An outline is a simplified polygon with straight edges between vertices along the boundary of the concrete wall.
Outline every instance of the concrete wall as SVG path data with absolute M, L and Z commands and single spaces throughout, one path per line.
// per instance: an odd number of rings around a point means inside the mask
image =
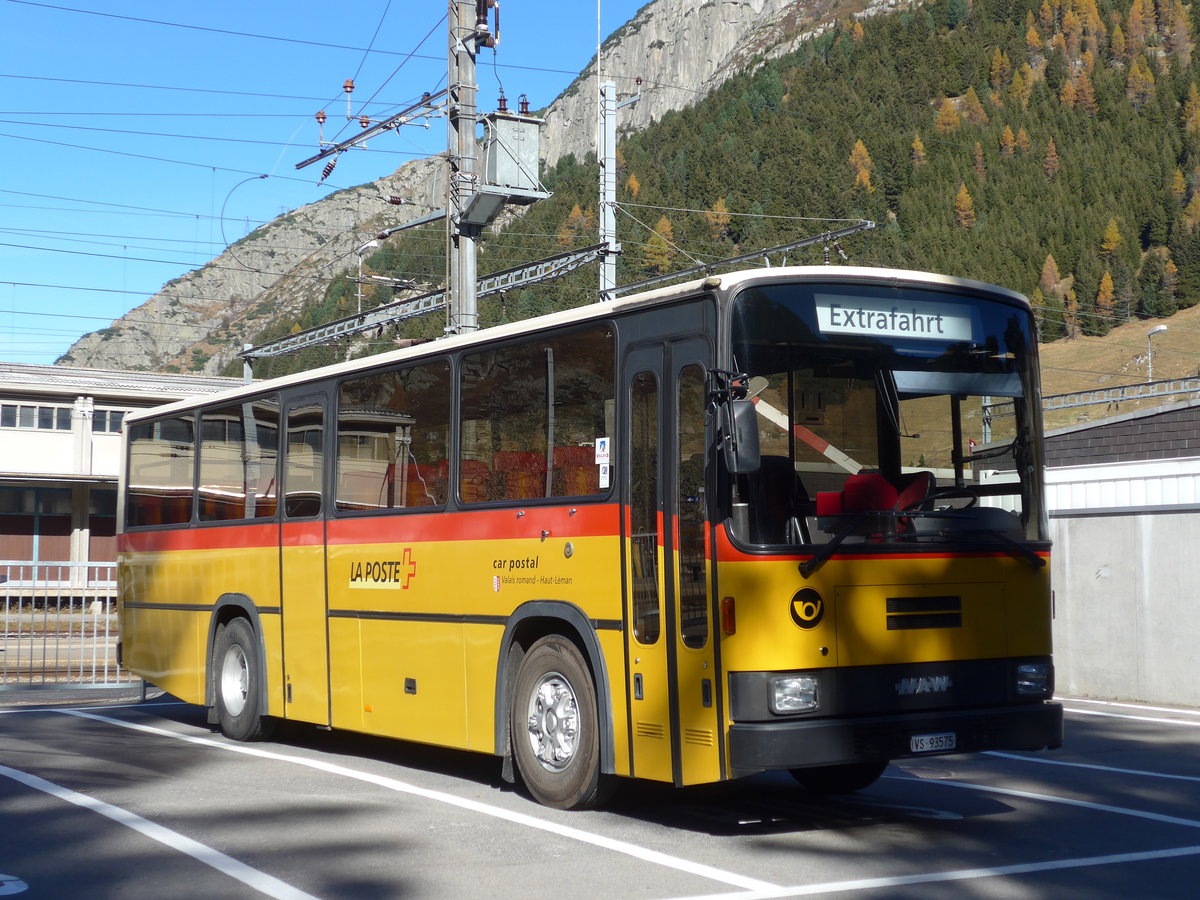
M 1191 489 L 1200 476 L 1200 458 L 1150 466 L 1123 464 L 1053 469 L 1046 474 L 1054 546 L 1052 572 L 1056 603 L 1053 627 L 1058 691 L 1070 695 L 1200 707 L 1200 681 L 1195 664 L 1200 643 L 1200 511 Z

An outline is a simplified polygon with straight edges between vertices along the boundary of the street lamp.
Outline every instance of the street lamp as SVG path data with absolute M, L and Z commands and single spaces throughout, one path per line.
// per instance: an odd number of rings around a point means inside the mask
M 1147 343 L 1148 347 L 1147 360 L 1147 383 L 1152 382 L 1153 378 L 1152 374 L 1153 364 L 1153 352 L 1152 337 L 1168 330 L 1168 326 L 1164 324 L 1160 324 L 1151 329 L 1147 334 Z
M 362 309 L 362 272 L 363 260 L 366 253 L 379 247 L 379 242 L 376 240 L 371 240 L 356 249 L 356 253 L 358 257 L 357 300 L 357 310 L 361 315 Z

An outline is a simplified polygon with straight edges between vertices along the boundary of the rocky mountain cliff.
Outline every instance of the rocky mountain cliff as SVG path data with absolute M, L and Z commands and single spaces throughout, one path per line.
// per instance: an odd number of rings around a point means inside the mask
M 670 111 L 691 106 L 715 90 L 732 75 L 794 50 L 800 42 L 822 33 L 834 20 L 867 15 L 911 4 L 906 0 L 714 0 L 698 4 L 693 0 L 655 0 L 642 7 L 634 17 L 601 44 L 601 79 L 616 83 L 621 100 L 638 93 L 638 102 L 622 109 L 618 128 L 623 132 L 641 130 Z M 545 112 L 546 125 L 543 130 L 543 155 L 550 166 L 569 153 L 581 160 L 595 148 L 597 84 L 594 56 L 582 73 Z
M 218 374 L 254 334 L 295 316 L 306 305 L 322 297 L 331 279 L 356 267 L 355 249 L 384 227 L 408 221 L 443 205 L 445 168 L 442 158 L 411 162 L 374 183 L 337 192 L 276 219 L 251 233 L 206 265 L 166 284 L 156 295 L 107 327 L 82 337 L 57 363 L 99 368 Z M 909 0 L 712 0 L 699 5 L 692 0 L 652 0 L 602 45 L 602 78 L 618 81 L 619 95 L 628 96 L 638 90 L 633 77 L 643 78 L 640 102 L 622 111 L 621 129 L 638 130 L 668 112 L 697 102 L 734 74 L 762 60 L 784 54 L 838 18 L 884 11 Z M 581 159 L 595 147 L 596 90 L 595 59 L 545 112 L 543 155 L 549 165 L 570 153 Z M 412 205 L 390 206 L 385 202 L 390 195 L 405 197 Z

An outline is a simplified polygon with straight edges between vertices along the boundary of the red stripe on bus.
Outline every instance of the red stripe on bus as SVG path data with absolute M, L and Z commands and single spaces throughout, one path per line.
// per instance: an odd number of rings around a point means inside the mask
M 170 551 L 235 549 L 274 546 L 279 542 L 278 523 L 269 522 L 260 524 L 243 524 L 235 526 L 209 526 L 125 533 L 118 536 L 118 547 L 121 552 L 159 552 Z
M 576 506 L 530 507 L 523 509 L 483 510 L 462 512 L 374 516 L 284 523 L 281 537 L 278 523 L 246 524 L 126 533 L 119 537 L 120 552 L 149 552 L 258 548 L 276 547 L 282 538 L 284 546 L 320 546 L 327 538 L 329 545 L 471 541 L 519 539 L 550 537 L 592 537 L 617 536 L 619 528 L 619 513 L 617 504 Z

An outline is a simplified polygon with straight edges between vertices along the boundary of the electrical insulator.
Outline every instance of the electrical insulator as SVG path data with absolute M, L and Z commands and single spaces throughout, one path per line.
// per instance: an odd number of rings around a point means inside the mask
M 386 202 L 392 205 L 403 205 L 406 201 L 402 198 L 398 196 L 393 195 L 388 197 Z
M 370 119 L 366 115 L 362 115 L 359 120 L 360 126 L 364 129 L 368 128 L 371 124 Z
M 519 95 L 519 103 L 518 112 L 522 115 L 528 115 L 530 111 L 529 108 L 529 102 L 527 96 L 523 93 Z
M 326 114 L 324 110 L 320 110 L 316 113 L 315 118 L 319 125 L 322 125 L 326 122 L 327 118 Z
M 498 111 L 503 112 L 508 112 L 507 99 L 502 92 L 499 98 L 499 104 Z
M 331 161 L 326 164 L 322 171 L 321 179 L 319 180 L 323 181 L 331 175 L 337 163 L 337 157 L 334 157 Z
M 346 79 L 343 86 L 343 90 L 348 94 L 350 94 L 354 91 L 355 87 L 353 79 Z

